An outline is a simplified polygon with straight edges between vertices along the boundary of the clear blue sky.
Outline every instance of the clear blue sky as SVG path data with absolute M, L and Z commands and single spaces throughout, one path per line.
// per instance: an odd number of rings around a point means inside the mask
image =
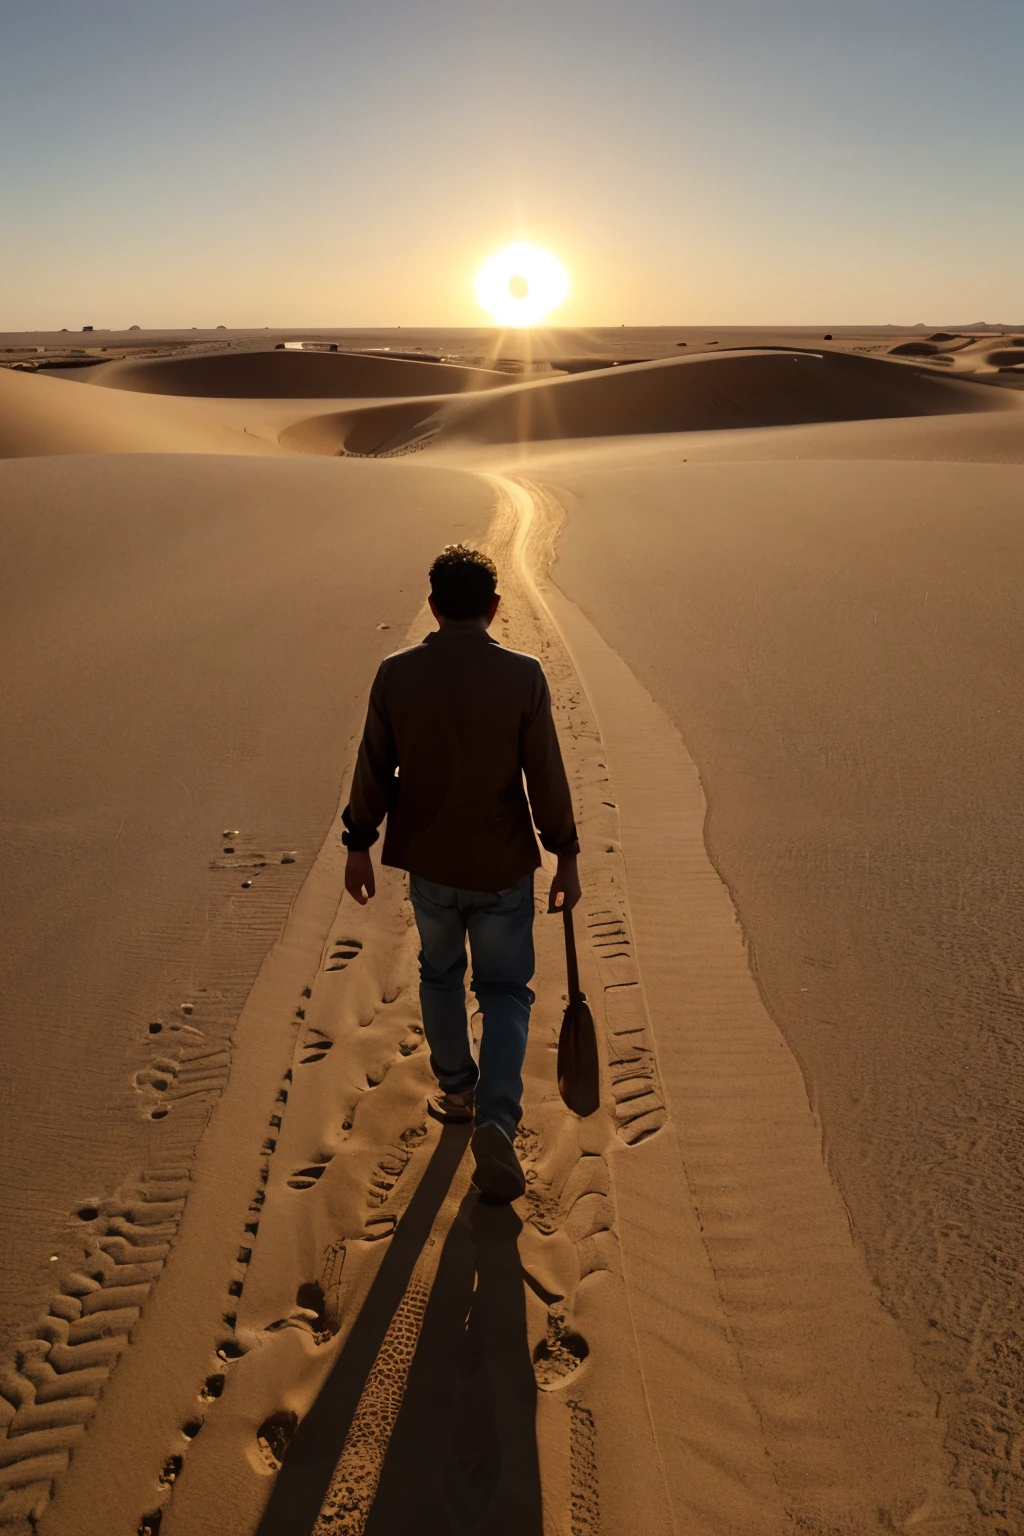
M 574 288 L 557 319 L 574 324 L 1024 321 L 1024 0 L 332 0 L 0 0 L 0 329 L 58 326 L 480 324 L 471 284 L 481 260 L 507 240 L 524 237 L 555 251 L 568 266 Z

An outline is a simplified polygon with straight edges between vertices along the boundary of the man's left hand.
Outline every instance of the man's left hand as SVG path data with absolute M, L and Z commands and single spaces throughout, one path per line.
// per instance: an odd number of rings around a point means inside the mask
M 570 910 L 578 903 L 581 897 L 581 889 L 578 872 L 576 855 L 559 856 L 557 868 L 550 890 L 548 913 Z

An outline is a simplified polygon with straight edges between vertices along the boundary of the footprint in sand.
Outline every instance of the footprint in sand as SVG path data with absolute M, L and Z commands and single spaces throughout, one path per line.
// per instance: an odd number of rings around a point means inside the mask
M 538 1386 L 543 1390 L 556 1390 L 564 1385 L 577 1371 L 589 1354 L 589 1347 L 583 1336 L 569 1326 L 563 1313 L 552 1311 L 548 1316 L 546 1336 L 535 1348 L 533 1354 L 534 1373 Z
M 297 1170 L 287 1181 L 289 1189 L 305 1190 L 314 1186 L 324 1173 L 327 1162 L 313 1164 Z
M 283 1410 L 266 1418 L 257 1431 L 257 1443 L 261 1457 L 265 1460 L 269 1468 L 275 1471 L 280 1469 L 289 1445 L 298 1426 L 297 1416 L 294 1412 Z
M 352 960 L 358 958 L 363 946 L 359 940 L 344 938 L 331 942 L 329 960 L 326 966 L 326 971 L 337 971 L 345 969 Z
M 367 1205 L 380 1206 L 386 1202 L 396 1183 L 409 1163 L 411 1152 L 407 1146 L 389 1148 L 380 1158 L 370 1178 L 367 1194 Z
M 376 1216 L 371 1216 L 367 1218 L 362 1236 L 364 1241 L 376 1241 L 391 1237 L 397 1227 L 397 1218 L 391 1214 Z
M 315 1343 L 322 1344 L 333 1338 L 337 1330 L 328 1315 L 325 1294 L 318 1280 L 300 1284 L 296 1296 L 296 1303 L 287 1316 L 268 1325 L 267 1332 L 278 1332 L 287 1328 L 295 1328 L 312 1333 Z
M 317 1036 L 304 1042 L 300 1049 L 304 1053 L 300 1061 L 299 1065 L 309 1065 L 323 1060 L 327 1052 L 333 1047 L 334 1041 L 326 1037 Z
M 183 1459 L 179 1454 L 170 1457 L 165 1461 L 158 1480 L 162 1486 L 170 1487 L 181 1472 L 183 1464 Z
M 135 1074 L 134 1085 L 138 1091 L 144 1091 L 147 1087 L 161 1093 L 166 1092 L 177 1075 L 178 1064 L 167 1056 L 157 1056 L 147 1066 Z

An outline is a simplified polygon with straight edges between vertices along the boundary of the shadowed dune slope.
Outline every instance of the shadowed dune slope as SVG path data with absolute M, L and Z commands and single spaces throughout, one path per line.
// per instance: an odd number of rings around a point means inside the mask
M 386 453 L 434 442 L 490 444 L 664 432 L 710 430 L 1008 409 L 1009 399 L 991 388 L 945 377 L 905 363 L 828 353 L 775 350 L 695 357 L 599 371 L 496 390 L 472 401 L 422 401 L 416 406 L 342 412 L 292 425 L 280 439 L 285 446 L 316 452 Z
M 958 373 L 990 373 L 1009 368 L 1024 368 L 1024 337 L 988 336 L 975 337 L 939 332 L 928 338 L 914 338 L 890 347 L 890 356 L 928 358 L 931 364 L 940 363 Z
M 0 459 L 73 454 L 140 453 L 271 454 L 280 452 L 276 444 L 254 436 L 181 403 L 120 396 L 84 388 L 78 383 L 0 369 Z
M 483 389 L 504 383 L 508 375 L 490 370 L 355 354 L 308 353 L 275 350 L 260 352 L 237 352 L 110 363 L 90 374 L 88 382 L 107 388 L 164 395 L 182 395 L 212 398 L 384 398 L 455 393 Z

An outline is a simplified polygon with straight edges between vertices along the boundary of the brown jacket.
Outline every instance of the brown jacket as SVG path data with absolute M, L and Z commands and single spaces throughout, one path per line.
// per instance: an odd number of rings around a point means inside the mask
M 384 659 L 374 682 L 348 806 L 343 813 L 348 848 L 369 849 L 386 814 L 388 823 L 381 861 L 435 882 L 470 890 L 505 890 L 541 863 L 533 828 L 535 820 L 544 847 L 555 854 L 578 851 L 572 804 L 552 717 L 548 686 L 540 663 L 533 657 L 503 648 L 478 626 L 449 623 L 420 644 Z

